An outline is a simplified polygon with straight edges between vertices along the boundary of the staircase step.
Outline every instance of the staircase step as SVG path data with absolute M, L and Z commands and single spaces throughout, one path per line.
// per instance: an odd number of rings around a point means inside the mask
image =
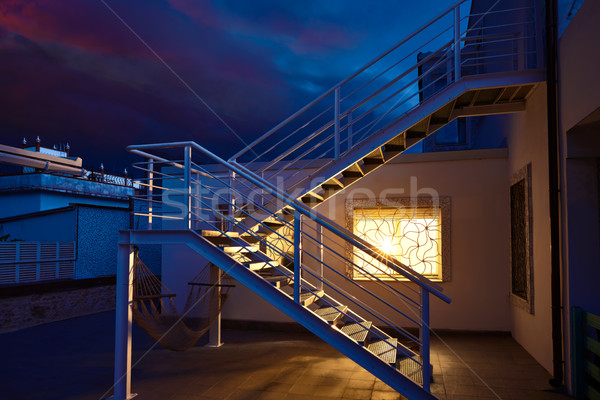
M 394 153 L 398 154 L 404 151 L 406 147 L 402 144 L 386 144 L 383 146 L 384 154 L 387 154 Z
M 366 175 L 385 163 L 384 159 L 378 158 L 365 158 L 363 160 L 364 164 L 363 168 Z
M 335 184 L 327 184 L 325 183 L 321 185 L 321 188 L 326 191 L 335 191 L 342 190 L 343 188 L 343 186 Z
M 237 232 L 227 232 L 225 233 L 221 231 L 215 230 L 201 230 L 200 232 L 201 236 L 206 237 L 204 238 L 213 237 L 231 237 L 235 238 L 239 237 L 239 233 Z
M 336 307 L 322 307 L 314 311 L 316 314 L 327 321 L 329 323 L 333 325 L 341 318 L 348 308 L 349 307 L 341 305 Z
M 344 186 L 347 186 L 356 181 L 362 178 L 365 175 L 361 172 L 355 171 L 347 171 L 347 170 L 342 172 Z
M 396 361 L 397 351 L 396 347 L 399 341 L 395 338 L 389 338 L 385 340 L 380 340 L 373 342 L 367 346 L 368 351 L 369 350 L 386 362 L 390 364 L 395 365 Z
M 242 239 L 246 242 L 250 244 L 254 244 L 259 242 L 261 241 L 260 238 L 250 235 L 242 235 L 241 238 Z M 258 234 L 257 235 L 258 237 Z
M 292 283 L 292 279 L 288 278 L 287 276 L 281 275 L 279 276 L 262 276 L 263 278 L 264 279 L 276 288 L 282 288 L 282 287 L 290 285 Z
M 305 204 L 311 206 L 317 205 L 323 202 L 324 201 L 322 197 L 314 193 L 311 192 L 301 197 L 301 201 Z
M 426 136 L 426 132 L 417 131 L 407 130 L 406 132 L 406 136 L 407 140 L 410 139 L 419 139 L 419 140 L 425 137 Z
M 300 303 L 304 305 L 304 306 L 308 306 L 313 303 L 321 297 L 323 296 L 324 292 L 322 289 L 321 291 L 305 292 L 301 293 L 300 296 Z
M 422 368 L 422 358 L 415 354 L 414 359 L 407 357 L 403 358 L 399 360 L 397 366 L 397 370 L 417 383 L 422 385 L 423 381 Z
M 365 165 L 381 165 L 385 163 L 385 162 L 383 159 L 379 158 L 363 158 L 363 161 Z
M 430 125 L 444 125 L 448 123 L 448 117 L 440 117 L 432 116 L 430 119 Z
M 257 271 L 262 270 L 266 268 L 275 268 L 279 266 L 279 262 L 277 261 L 272 260 L 267 262 L 263 261 L 242 261 L 241 263 L 253 271 Z
M 256 232 L 256 233 L 261 235 L 262 236 L 267 236 L 273 234 L 283 227 L 284 225 L 283 223 L 275 222 L 265 222 L 261 223 Z
M 215 245 L 220 246 L 226 246 L 230 245 L 235 247 L 237 244 L 235 239 L 239 237 L 239 234 L 236 232 L 227 232 L 227 235 L 225 235 L 219 231 L 210 231 L 202 230 L 200 235 Z
M 259 246 L 230 246 L 226 245 L 223 247 L 223 251 L 228 254 L 237 254 L 254 253 L 258 251 L 259 250 Z
M 280 221 L 271 221 L 267 220 L 262 223 L 274 229 L 278 229 L 284 226 L 285 225 L 284 222 Z
M 340 330 L 354 340 L 360 344 L 364 343 L 366 339 L 370 329 L 372 325 L 372 321 L 364 321 L 359 323 L 352 323 L 344 325 Z

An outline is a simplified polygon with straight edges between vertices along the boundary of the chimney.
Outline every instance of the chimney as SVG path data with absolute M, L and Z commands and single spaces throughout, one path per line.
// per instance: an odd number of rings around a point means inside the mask
M 39 152 L 40 152 L 40 146 L 41 142 L 39 136 L 37 136 L 36 141 L 36 147 L 35 145 L 36 150 L 34 151 Z
M 23 138 L 22 145 L 22 149 L 25 149 L 27 144 L 26 138 Z
M 69 143 L 67 143 L 65 149 L 66 156 L 69 157 L 70 155 L 70 148 Z

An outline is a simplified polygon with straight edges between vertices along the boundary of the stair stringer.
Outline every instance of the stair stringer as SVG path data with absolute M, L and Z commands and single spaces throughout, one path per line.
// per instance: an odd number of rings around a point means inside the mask
M 239 282 L 303 326 L 317 336 L 364 368 L 398 392 L 409 399 L 426 399 L 433 400 L 438 399 L 368 350 L 331 326 L 306 307 L 294 302 L 288 295 L 272 286 L 258 275 L 230 257 L 203 237 L 193 231 L 179 230 L 171 231 L 128 231 L 129 244 L 185 244 Z
M 544 70 L 526 70 L 528 71 L 490 74 L 463 77 L 457 82 L 450 85 L 437 94 L 426 100 L 414 109 L 367 139 L 336 160 L 332 160 L 319 168 L 309 175 L 290 182 L 286 181 L 285 191 L 299 198 L 317 187 L 329 179 L 337 175 L 370 153 L 396 137 L 400 133 L 408 129 L 458 98 L 469 90 L 480 90 L 501 87 L 540 83 L 545 80 Z M 494 112 L 490 109 L 486 110 L 482 108 L 478 114 L 459 115 L 462 117 L 523 111 L 519 108 L 503 107 Z M 451 122 L 456 116 L 447 122 Z

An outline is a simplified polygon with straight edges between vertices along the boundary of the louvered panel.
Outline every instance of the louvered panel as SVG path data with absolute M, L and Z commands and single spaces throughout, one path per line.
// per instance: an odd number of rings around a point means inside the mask
M 19 259 L 25 261 L 33 261 L 38 259 L 38 243 L 28 242 L 21 242 L 19 248 Z
M 57 255 L 57 247 L 59 247 L 57 243 L 41 243 L 40 246 L 40 260 L 54 260 L 58 258 Z
M 28 242 L 16 242 L 14 243 L 0 243 L 0 284 L 6 284 L 28 282 L 65 278 L 74 278 L 75 242 L 56 242 L 52 243 Z
M 75 243 L 73 242 L 63 242 L 59 243 L 59 258 L 62 259 L 74 259 L 75 257 Z
M 39 265 L 39 279 L 41 280 L 45 280 L 56 279 L 58 274 L 57 273 L 57 262 L 41 262 Z
M 0 244 L 0 263 L 5 262 L 7 262 L 16 261 L 17 253 L 17 243 L 4 243 Z
M 16 282 L 16 266 L 13 264 L 3 264 L 5 265 L 0 265 L 0 284 L 11 284 Z
M 21 283 L 22 282 L 31 282 L 37 280 L 37 263 L 24 263 L 19 265 L 18 272 L 18 277 L 17 282 Z
M 62 261 L 64 262 L 59 262 L 59 273 L 58 277 L 59 279 L 63 279 L 74 278 L 74 262 L 72 261 Z

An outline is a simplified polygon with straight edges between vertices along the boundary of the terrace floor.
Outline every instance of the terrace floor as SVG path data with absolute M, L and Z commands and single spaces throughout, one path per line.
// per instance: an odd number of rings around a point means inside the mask
M 269 332 L 252 330 L 223 330 L 224 345 L 219 348 L 195 347 L 185 352 L 172 352 L 153 345 L 153 341 L 142 331 L 134 325 L 134 362 L 132 388 L 140 400 L 255 399 L 291 400 L 296 399 L 403 399 L 396 392 L 319 339 L 308 333 Z M 110 396 L 113 376 L 114 312 L 108 312 L 25 329 L 0 335 L 0 377 L 0 398 L 15 400 L 49 399 L 74 400 L 97 400 Z M 519 345 L 506 334 L 452 334 L 432 339 L 432 363 L 434 367 L 434 382 L 431 390 L 438 398 L 447 400 L 488 399 L 567 399 L 571 397 L 553 391 L 548 382 L 550 375 Z

